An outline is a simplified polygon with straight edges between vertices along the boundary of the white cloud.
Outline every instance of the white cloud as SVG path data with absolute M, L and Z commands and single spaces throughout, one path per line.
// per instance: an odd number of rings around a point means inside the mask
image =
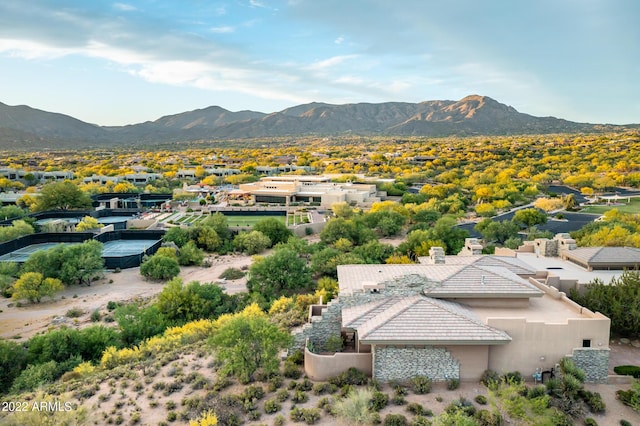
M 235 28 L 231 26 L 221 26 L 217 27 L 214 27 L 210 28 L 210 31 L 214 33 L 220 33 L 218 34 L 227 33 L 231 33 L 235 32 Z
M 39 59 L 54 59 L 70 55 L 79 52 L 74 48 L 65 48 L 50 46 L 33 41 L 24 40 L 0 39 L 0 52 L 4 52 L 11 56 L 30 60 Z
M 357 58 L 359 55 L 352 54 L 354 55 L 340 55 L 336 56 L 323 60 L 315 62 L 309 65 L 306 69 L 313 70 L 322 70 L 334 67 L 343 63 L 349 60 Z
M 134 6 L 129 4 L 121 3 L 114 3 L 113 6 L 116 9 L 122 11 L 134 11 L 139 10 Z
M 339 45 L 343 43 L 345 40 L 346 39 L 342 36 L 337 37 L 334 41 L 334 43 Z

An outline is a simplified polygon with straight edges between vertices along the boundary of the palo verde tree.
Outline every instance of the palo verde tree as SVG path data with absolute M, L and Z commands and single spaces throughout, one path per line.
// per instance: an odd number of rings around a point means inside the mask
M 215 350 L 216 356 L 222 366 L 221 370 L 222 374 L 234 375 L 243 383 L 247 383 L 253 380 L 254 374 L 259 368 L 268 375 L 277 372 L 279 365 L 278 352 L 289 345 L 291 341 L 291 335 L 270 321 L 267 316 L 256 304 L 252 304 L 239 313 L 229 316 L 223 316 L 216 321 L 217 330 L 209 341 Z
M 253 263 L 250 269 L 250 277 L 247 283 L 247 287 L 250 292 L 260 295 L 268 301 L 273 300 L 283 295 L 290 295 L 305 290 L 310 290 L 313 286 L 313 282 L 311 276 L 311 272 L 307 266 L 306 261 L 298 257 L 297 253 L 289 249 L 276 250 L 272 255 L 260 259 Z
M 35 272 L 28 272 L 21 275 L 21 276 L 15 283 L 12 298 L 18 300 L 26 299 L 33 303 L 39 303 L 43 297 L 52 297 L 55 293 L 64 289 L 62 282 L 58 279 L 52 278 L 45 278 L 41 273 Z
M 62 182 L 54 182 L 44 185 L 41 190 L 33 209 L 35 211 L 55 210 L 86 209 L 91 208 L 92 204 L 90 197 L 71 181 L 66 180 Z

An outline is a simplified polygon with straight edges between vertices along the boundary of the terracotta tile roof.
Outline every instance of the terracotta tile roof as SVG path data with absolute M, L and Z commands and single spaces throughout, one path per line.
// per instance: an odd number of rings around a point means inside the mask
M 404 298 L 394 298 L 361 306 L 343 309 L 343 326 L 357 329 L 359 340 L 366 344 L 390 344 L 431 345 L 440 344 L 477 345 L 504 344 L 512 340 L 506 333 L 483 324 L 471 311 L 456 303 L 420 296 L 413 296 Z M 345 318 L 353 320 L 345 322 Z

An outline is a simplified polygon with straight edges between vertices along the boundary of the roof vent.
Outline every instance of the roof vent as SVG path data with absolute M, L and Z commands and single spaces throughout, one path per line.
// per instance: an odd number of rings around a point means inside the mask
M 485 277 L 485 275 L 482 275 L 481 278 L 481 284 L 484 285 L 486 284 Z

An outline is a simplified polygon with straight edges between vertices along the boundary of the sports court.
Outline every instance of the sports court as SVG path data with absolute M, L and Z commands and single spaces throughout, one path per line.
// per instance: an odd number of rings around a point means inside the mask
M 102 257 L 107 261 L 106 268 L 117 267 L 131 267 L 138 266 L 142 258 L 145 253 L 149 254 L 155 252 L 161 243 L 160 239 L 121 239 L 117 240 L 107 241 L 103 243 L 103 250 Z M 0 262 L 9 262 L 24 263 L 34 253 L 38 251 L 50 249 L 60 244 L 71 245 L 80 243 L 52 242 L 48 242 L 28 245 L 0 256 Z
M 5 254 L 0 257 L 0 261 L 5 262 L 10 262 L 23 263 L 34 253 L 41 250 L 46 250 L 54 247 L 61 244 L 78 244 L 76 243 L 63 243 L 51 242 L 47 243 L 33 244 L 16 250 Z
M 137 240 L 134 239 L 130 240 L 118 240 L 108 241 L 104 243 L 103 253 L 102 257 L 121 257 L 142 254 L 155 244 L 161 241 L 159 240 Z

